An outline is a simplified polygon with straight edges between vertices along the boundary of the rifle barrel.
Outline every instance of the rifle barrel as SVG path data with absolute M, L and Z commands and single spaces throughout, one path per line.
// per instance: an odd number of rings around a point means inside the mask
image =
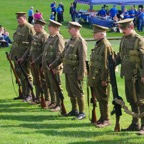
M 21 71 L 23 74 L 26 80 L 31 91 L 33 103 L 35 100 L 35 96 L 33 90 L 32 84 L 30 83 L 29 78 L 28 78 L 26 73 L 25 72 L 23 68 L 18 60 L 17 56 L 14 57 L 16 61 L 17 62 L 19 67 L 21 70 Z
M 21 83 L 19 78 L 16 72 L 11 60 L 8 52 L 6 52 L 6 56 L 8 61 L 9 61 L 10 66 L 12 70 L 16 80 L 16 83 L 18 84 L 19 90 L 18 88 L 19 96 L 20 96 L 24 95 L 22 93 Z

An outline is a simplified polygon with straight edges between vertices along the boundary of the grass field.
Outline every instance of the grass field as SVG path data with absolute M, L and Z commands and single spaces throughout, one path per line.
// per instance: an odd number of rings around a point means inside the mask
M 41 109 L 39 106 L 31 105 L 30 104 L 12 100 L 16 96 L 11 80 L 11 76 L 9 64 L 5 56 L 5 52 L 10 50 L 7 48 L 5 49 L 0 49 L 0 90 L 1 94 L 0 99 L 0 114 L 1 112 L 0 119 L 0 144 L 47 144 L 45 143 L 52 144 L 50 143 L 59 144 L 95 144 L 93 143 L 102 144 L 143 144 L 143 137 L 138 136 L 133 132 L 126 132 L 114 133 L 113 131 L 115 123 L 115 116 L 110 116 L 110 118 L 112 125 L 108 127 L 101 129 L 96 128 L 90 124 L 88 117 L 89 111 L 87 106 L 86 89 L 86 80 L 84 80 L 84 86 L 86 105 L 86 110 L 87 118 L 81 121 L 73 120 L 68 117 L 63 117 L 59 116 L 59 113 L 53 113 L 46 110 Z M 64 75 L 62 75 L 62 87 L 63 85 L 65 99 L 64 100 L 67 112 L 71 110 L 70 102 L 65 89 L 64 79 Z M 131 121 L 131 117 L 123 113 L 121 120 L 121 127 L 125 129 Z M 117 77 L 119 92 L 121 96 L 125 99 L 124 92 L 124 88 L 123 81 L 119 77 L 119 73 L 117 73 Z M 119 41 L 111 41 L 113 47 L 117 52 Z M 88 56 L 90 53 L 90 51 L 94 44 L 94 42 L 89 42 L 88 45 L 89 46 L 88 51 Z M 112 94 L 109 101 L 109 111 L 111 111 L 113 107 L 111 103 L 112 99 Z M 97 112 L 97 116 L 99 119 L 99 111 L 98 107 L 96 111 Z M 17 85 L 14 86 L 17 92 Z M 91 106 L 90 111 L 91 112 Z
M 87 104 L 86 87 L 86 78 L 84 81 L 84 86 L 86 106 L 86 112 L 87 118 L 81 121 L 73 120 L 69 117 L 63 117 L 59 116 L 59 113 L 53 113 L 46 110 L 41 109 L 39 106 L 21 102 L 12 100 L 16 95 L 14 89 L 17 91 L 17 84 L 13 87 L 12 82 L 10 68 L 8 61 L 6 59 L 5 52 L 10 50 L 10 48 L 6 48 L 4 49 L 0 49 L 0 144 L 96 144 L 143 144 L 144 142 L 142 136 L 137 136 L 135 132 L 126 132 L 114 133 L 113 131 L 115 123 L 115 116 L 110 116 L 111 126 L 101 129 L 96 128 L 90 124 L 88 117 L 89 112 Z M 6 0 L 4 1 L 0 0 L 1 4 L 0 13 L 0 24 L 7 28 L 11 37 L 17 26 L 16 18 L 14 14 L 19 11 L 26 11 L 31 7 L 29 6 L 34 6 L 35 10 L 38 9 L 43 12 L 44 18 L 48 21 L 50 12 L 49 5 L 54 0 Z M 67 23 L 70 19 L 69 13 L 69 7 L 72 0 L 62 0 L 62 1 L 65 6 L 65 19 L 64 26 L 62 26 L 61 31 L 65 38 L 69 37 L 68 33 L 65 28 Z M 64 101 L 67 112 L 71 110 L 70 102 L 66 92 L 64 81 L 64 75 L 62 75 L 62 85 L 65 98 Z M 124 86 L 123 81 L 119 76 L 119 72 L 118 71 L 117 76 L 118 87 L 120 96 L 122 96 L 125 102 Z M 120 122 L 122 128 L 127 127 L 131 121 L 131 117 L 123 112 Z M 92 37 L 91 32 L 91 27 L 85 23 L 82 31 L 82 35 L 86 38 Z M 111 41 L 114 51 L 118 51 L 119 41 Z M 88 58 L 92 49 L 94 45 L 94 42 L 88 42 Z M 112 93 L 109 102 L 109 111 L 111 111 L 113 107 L 112 103 Z M 78 4 L 78 9 L 88 9 L 88 5 L 82 5 Z M 120 34 L 108 33 L 108 36 L 120 36 Z M 97 118 L 99 118 L 99 110 L 97 107 Z M 97 9 L 101 6 L 96 6 Z M 91 112 L 92 106 L 90 109 L 90 114 Z M 59 3 L 61 0 L 57 0 Z M 13 76 L 14 82 L 15 80 Z M 128 103 L 125 104 L 128 105 Z

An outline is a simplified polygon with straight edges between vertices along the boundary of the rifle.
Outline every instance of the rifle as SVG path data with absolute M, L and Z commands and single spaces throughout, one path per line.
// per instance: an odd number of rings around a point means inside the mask
M 18 87 L 19 96 L 23 96 L 21 85 L 21 83 L 19 77 L 18 77 L 14 67 L 10 58 L 10 54 L 9 56 L 8 52 L 6 52 L 6 56 L 8 61 L 9 61 L 10 66 L 12 70 L 16 80 L 16 84 L 17 82 L 19 89 Z
M 30 88 L 32 96 L 32 100 L 34 103 L 35 99 L 35 96 L 33 90 L 32 84 L 30 82 L 29 78 L 28 78 L 26 73 L 25 72 L 23 68 L 18 60 L 17 56 L 13 57 L 15 58 L 15 62 L 16 61 L 18 65 L 21 70 L 21 71 L 23 74 L 28 84 L 29 89 Z
M 91 123 L 95 124 L 97 121 L 96 112 L 95 108 L 96 110 L 96 99 L 94 94 L 93 87 L 90 87 L 91 93 L 91 102 L 93 105 L 92 114 L 92 118 L 90 119 Z M 86 62 L 86 66 L 88 75 L 89 75 L 89 64 L 87 60 Z
M 42 84 L 39 78 L 40 73 L 37 72 L 39 71 L 36 71 L 34 63 L 31 64 L 31 65 L 36 75 L 37 83 L 38 81 L 39 88 L 41 95 L 41 108 L 45 108 L 46 106 L 45 100 L 43 96 L 44 92 L 43 91 Z
M 115 114 L 116 116 L 116 122 L 114 130 L 115 132 L 119 132 L 120 130 L 120 125 L 119 123 L 120 119 L 121 114 L 122 116 L 121 106 L 114 101 L 116 99 L 114 98 L 121 99 L 121 100 L 123 99 L 119 96 L 118 91 L 116 79 L 115 70 L 115 65 L 114 61 L 111 54 L 110 56 L 109 54 L 108 59 L 109 65 L 110 77 L 110 81 L 112 88 L 113 97 L 113 101 L 112 104 L 114 105 L 113 112 L 112 110 L 111 115 Z
M 50 72 L 55 83 L 57 87 L 58 91 L 58 96 L 60 97 L 61 101 L 61 115 L 66 115 L 67 114 L 66 111 L 63 100 L 64 100 L 64 97 L 58 82 L 51 68 L 50 67 Z

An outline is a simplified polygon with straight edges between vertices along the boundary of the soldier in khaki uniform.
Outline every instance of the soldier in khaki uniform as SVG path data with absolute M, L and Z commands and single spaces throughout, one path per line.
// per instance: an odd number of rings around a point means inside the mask
M 17 63 L 15 61 L 14 56 L 17 56 L 18 60 L 22 65 L 23 68 L 27 75 L 27 76 L 32 83 L 32 78 L 30 72 L 29 61 L 27 60 L 29 53 L 31 45 L 32 37 L 34 34 L 35 33 L 32 25 L 27 22 L 26 17 L 26 13 L 24 12 L 18 12 L 17 14 L 16 12 L 17 23 L 18 21 L 18 26 L 15 33 L 13 35 L 13 42 L 12 47 L 10 53 L 11 58 L 14 62 L 15 68 L 16 71 L 18 76 L 20 79 L 22 86 L 22 88 L 23 96 L 19 96 L 16 98 L 14 99 L 19 99 L 26 98 L 27 100 L 31 100 L 31 95 L 30 90 L 28 86 L 28 84 L 24 76 L 21 71 L 17 65 Z
M 46 83 L 46 79 L 45 81 L 44 74 L 40 71 L 42 64 L 42 54 L 44 47 L 44 45 L 49 35 L 44 29 L 44 25 L 47 23 L 43 20 L 36 20 L 34 24 L 34 29 L 36 33 L 33 37 L 33 41 L 32 42 L 30 54 L 32 62 L 31 61 L 31 65 L 33 63 L 34 65 L 32 66 L 33 82 L 35 86 L 36 94 L 36 99 L 38 103 L 40 100 L 40 93 L 41 93 L 40 89 L 41 87 L 43 91 L 45 96 L 45 100 L 48 101 L 49 101 L 49 97 L 50 97 L 48 93 L 48 89 Z M 39 85 L 40 83 L 41 85 L 41 86 Z
M 82 87 L 82 80 L 83 80 L 86 68 L 86 58 L 87 46 L 85 41 L 80 34 L 80 28 L 82 27 L 79 23 L 75 22 L 69 22 L 68 29 L 69 32 L 72 37 L 71 38 L 67 43 L 63 52 L 57 60 L 51 64 L 50 65 L 51 68 L 55 68 L 58 65 L 63 62 L 63 66 L 64 66 L 63 72 L 65 73 L 66 87 L 68 94 L 69 95 L 72 107 L 72 110 L 66 115 L 69 116 L 78 116 L 76 117 L 80 120 L 86 117 L 85 113 L 84 112 L 84 95 Z M 78 111 L 77 104 L 79 108 L 79 113 Z
M 48 65 L 54 61 L 60 55 L 64 49 L 64 47 L 65 41 L 63 37 L 59 32 L 59 26 L 60 28 L 61 24 L 55 21 L 51 20 L 50 20 L 48 27 L 50 35 L 47 40 L 44 47 L 44 50 L 42 58 L 42 66 L 44 70 L 47 84 L 48 88 L 49 87 L 51 94 L 51 104 L 47 107 L 53 110 L 50 111 L 59 111 L 60 109 L 60 97 L 58 95 L 57 88 L 54 80 L 53 79 L 52 75 L 48 68 Z M 60 74 L 62 70 L 62 65 L 61 65 L 57 67 L 53 70 L 53 71 L 57 80 L 60 86 L 61 81 L 60 80 Z
M 104 127 L 109 125 L 110 124 L 109 120 L 108 111 L 108 107 L 109 89 L 109 83 L 108 64 L 108 55 L 112 53 L 112 50 L 111 45 L 107 39 L 106 36 L 106 30 L 109 28 L 93 24 L 93 36 L 96 41 L 96 43 L 94 49 L 92 49 L 92 52 L 90 56 L 90 70 L 88 78 L 88 85 L 93 88 L 94 94 L 99 103 L 100 115 L 101 115 L 99 120 L 97 122 L 96 126 L 99 127 Z
M 130 104 L 131 108 L 132 111 L 136 113 L 140 113 L 144 112 L 144 40 L 140 35 L 135 32 L 134 28 L 133 19 L 127 19 L 117 22 L 124 35 L 122 38 L 120 45 L 119 52 L 116 58 L 116 64 L 122 63 L 121 64 L 121 77 L 124 77 L 125 81 L 125 91 L 127 100 Z M 121 129 L 124 131 L 135 131 L 139 130 L 139 123 L 138 118 L 134 118 L 133 116 L 132 121 L 129 127 L 125 129 Z M 140 134 L 144 134 L 144 117 L 142 117 L 141 120 L 141 129 L 139 133 Z

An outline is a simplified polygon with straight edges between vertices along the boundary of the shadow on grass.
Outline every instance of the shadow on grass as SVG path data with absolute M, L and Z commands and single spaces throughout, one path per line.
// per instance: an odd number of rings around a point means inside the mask
M 57 125 L 58 129 L 52 127 L 48 128 L 46 127 L 44 131 L 44 129 L 40 129 L 37 131 L 34 132 L 38 134 L 43 134 L 47 136 L 50 136 L 57 137 L 57 143 L 59 139 L 59 141 L 61 141 L 60 136 L 63 140 L 63 136 L 64 137 L 68 139 L 71 139 L 72 142 L 69 142 L 69 144 L 88 144 L 90 143 L 95 144 L 93 143 L 102 144 L 139 144 L 141 143 L 137 143 L 137 136 L 135 135 L 131 135 L 127 133 L 123 134 L 119 133 L 119 134 L 121 137 L 121 139 L 117 139 L 115 136 L 118 134 L 108 131 L 109 130 L 99 131 L 90 131 L 89 129 L 77 130 L 73 129 L 73 125 L 71 125 L 71 130 L 65 130 L 64 127 L 60 128 L 59 129 L 59 125 Z M 21 132 L 22 135 L 28 134 L 29 133 L 23 132 Z M 79 140 L 83 138 L 82 142 L 79 142 L 82 140 Z M 90 138 L 91 140 L 91 141 L 89 140 Z M 17 132 L 15 133 L 17 133 L 20 134 Z M 74 141 L 76 142 L 73 142 Z

